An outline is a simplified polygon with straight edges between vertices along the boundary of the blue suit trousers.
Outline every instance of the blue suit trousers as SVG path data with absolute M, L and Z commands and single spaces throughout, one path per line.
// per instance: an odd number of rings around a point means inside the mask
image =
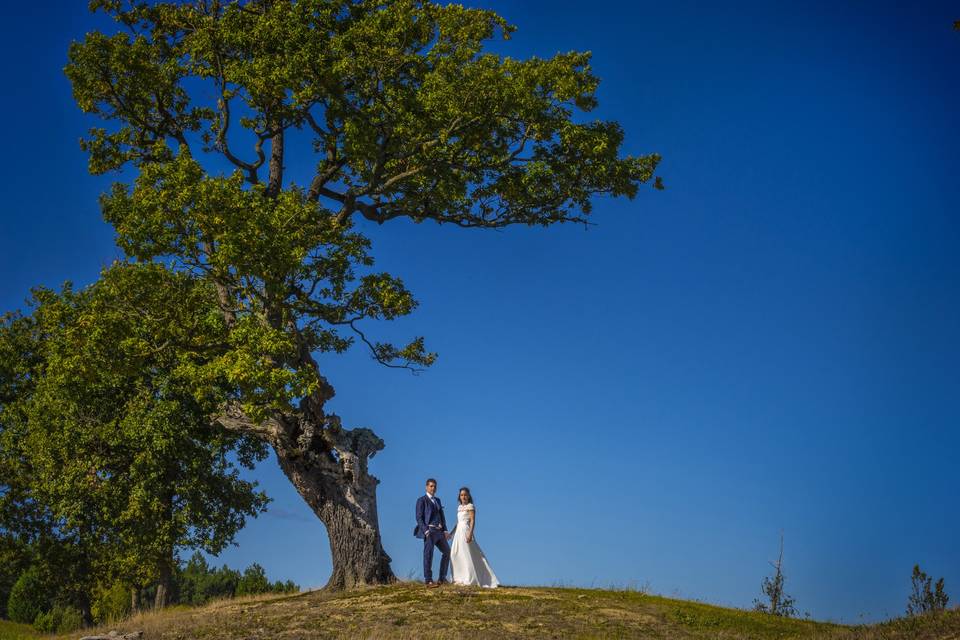
M 423 567 L 423 571 L 425 582 L 432 582 L 432 566 L 434 547 L 438 548 L 441 553 L 441 558 L 439 570 L 439 581 L 445 581 L 450 561 L 450 549 L 443 532 L 438 530 L 430 529 L 430 533 L 424 536 Z

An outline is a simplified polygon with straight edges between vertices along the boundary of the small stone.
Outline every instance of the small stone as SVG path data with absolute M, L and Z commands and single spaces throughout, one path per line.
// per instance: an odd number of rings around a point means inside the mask
M 140 640 L 143 635 L 143 631 L 139 631 L 123 634 L 122 634 L 115 630 L 111 630 L 107 635 L 91 636 L 85 636 L 79 639 L 82 640 Z

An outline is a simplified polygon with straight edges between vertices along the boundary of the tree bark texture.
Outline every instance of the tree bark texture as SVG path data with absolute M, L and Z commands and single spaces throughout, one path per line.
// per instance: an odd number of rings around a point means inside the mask
M 309 506 L 325 525 L 328 533 L 333 569 L 326 588 L 333 590 L 349 589 L 360 586 L 390 583 L 396 580 L 390 566 L 390 558 L 383 549 L 379 528 L 375 490 L 380 481 L 368 472 L 367 460 L 384 447 L 383 441 L 367 428 L 342 429 L 336 416 L 327 416 L 327 426 L 322 428 L 303 418 L 298 420 L 295 443 L 274 443 L 281 468 Z
M 162 564 L 160 569 L 154 601 L 154 609 L 159 610 L 165 608 L 168 602 L 171 579 L 171 567 L 166 564 Z

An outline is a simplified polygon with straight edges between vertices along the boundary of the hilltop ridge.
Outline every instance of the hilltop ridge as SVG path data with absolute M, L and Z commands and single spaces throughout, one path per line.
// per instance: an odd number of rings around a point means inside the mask
M 112 626 L 61 636 L 72 639 L 116 629 L 122 633 L 144 630 L 143 640 L 303 639 L 350 638 L 497 638 L 644 638 L 671 639 L 719 638 L 727 639 L 820 638 L 831 640 L 960 640 L 960 610 L 949 611 L 935 617 L 901 619 L 877 625 L 850 626 L 786 618 L 629 591 L 535 587 L 507 587 L 494 590 L 448 586 L 430 591 L 416 583 L 402 582 L 394 585 L 336 593 L 317 591 L 282 596 L 270 595 L 218 601 L 199 608 L 173 607 L 161 612 L 148 612 Z M 0 638 L 40 638 L 24 627 L 19 634 L 0 628 Z

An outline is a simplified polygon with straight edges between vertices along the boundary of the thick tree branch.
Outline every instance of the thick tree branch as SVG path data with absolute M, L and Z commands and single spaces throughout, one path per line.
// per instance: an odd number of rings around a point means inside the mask
M 269 165 L 269 172 L 268 183 L 266 191 L 267 195 L 274 198 L 278 195 L 282 187 L 284 152 L 284 128 L 282 124 L 277 126 L 274 133 L 271 138 L 271 153 Z
M 163 124 L 166 124 L 168 132 L 180 145 L 189 149 L 189 144 L 186 139 L 183 128 L 177 120 L 170 113 L 164 105 L 161 97 L 159 91 L 154 90 L 153 94 L 156 104 L 158 113 Z
M 265 157 L 262 149 L 263 139 L 259 136 L 254 148 L 258 158 L 254 164 L 242 160 L 231 152 L 228 142 L 228 134 L 231 121 L 230 102 L 231 98 L 228 94 L 227 83 L 219 48 L 215 48 L 214 54 L 214 62 L 216 66 L 217 74 L 215 81 L 219 90 L 218 107 L 218 123 L 215 147 L 233 164 L 247 173 L 247 181 L 251 184 L 259 184 L 258 169 L 265 163 Z M 215 43 L 215 47 L 220 43 Z
M 334 179 L 346 164 L 346 158 L 340 158 L 338 152 L 333 135 L 320 126 L 309 111 L 305 110 L 302 114 L 311 127 L 326 144 L 326 155 L 323 161 L 318 166 L 316 174 L 312 180 L 308 195 L 309 201 L 317 201 L 327 183 Z
M 286 439 L 287 431 L 284 425 L 274 418 L 266 418 L 262 423 L 251 420 L 237 403 L 228 403 L 223 409 L 220 415 L 216 416 L 215 422 L 228 431 L 253 435 L 273 445 L 279 445 Z
M 384 181 L 376 190 L 377 193 L 382 193 L 387 191 L 391 186 L 404 179 L 422 172 L 424 168 L 421 166 L 417 166 L 399 173 Z
M 215 147 L 233 164 L 247 173 L 247 181 L 252 184 L 259 184 L 258 168 L 266 161 L 262 148 L 262 139 L 258 139 L 255 149 L 258 156 L 257 162 L 253 163 L 246 162 L 234 155 L 230 150 L 227 137 L 231 120 L 230 105 L 230 98 L 226 96 L 225 85 L 221 84 L 221 96 L 218 102 L 218 117 L 219 121 Z

